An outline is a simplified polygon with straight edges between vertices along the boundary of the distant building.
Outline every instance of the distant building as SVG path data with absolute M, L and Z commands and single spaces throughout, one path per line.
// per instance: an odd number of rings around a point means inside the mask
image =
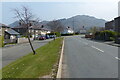
M 83 25 L 82 29 L 81 27 L 79 33 L 82 34 L 86 34 L 87 31 Z
M 106 22 L 105 25 L 105 30 L 107 30 L 114 31 L 115 29 L 115 21 L 113 19 L 112 21 Z
M 116 18 L 115 19 L 115 31 L 120 33 L 120 16 Z
M 39 27 L 31 26 L 29 30 L 29 33 L 33 36 L 31 37 L 35 38 L 41 35 L 45 36 L 47 33 L 51 33 L 51 31 L 50 30 L 43 27 L 44 28 Z
M 73 34 L 75 32 L 69 27 L 67 27 L 67 29 L 66 27 L 62 33 L 63 34 Z

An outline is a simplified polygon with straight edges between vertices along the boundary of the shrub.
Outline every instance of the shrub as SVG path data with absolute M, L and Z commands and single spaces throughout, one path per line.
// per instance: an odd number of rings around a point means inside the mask
M 71 36 L 75 34 L 72 33 L 68 33 L 70 34 L 61 34 L 61 36 Z
M 112 31 L 106 30 L 104 31 L 96 32 L 95 35 L 95 39 L 108 41 L 115 40 L 115 38 L 117 34 L 117 33 Z
M 79 32 L 76 32 L 75 35 L 79 35 Z
M 62 35 L 58 32 L 54 33 L 56 34 L 56 37 L 60 37 Z

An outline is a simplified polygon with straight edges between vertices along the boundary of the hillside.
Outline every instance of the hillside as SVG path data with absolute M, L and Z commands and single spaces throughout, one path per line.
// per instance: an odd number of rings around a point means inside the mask
M 83 15 L 79 15 L 69 18 L 65 19 L 67 18 L 57 20 L 60 21 L 64 26 L 65 27 L 70 26 L 72 29 L 74 25 L 75 32 L 76 31 L 84 26 L 87 30 L 88 28 L 96 26 L 97 27 L 104 27 L 105 26 L 105 22 L 107 22 L 103 19 L 99 19 L 91 16 Z M 15 27 L 19 25 L 18 21 L 17 21 L 13 23 L 8 26 Z M 45 25 L 50 21 L 43 21 L 41 22 L 39 23 Z

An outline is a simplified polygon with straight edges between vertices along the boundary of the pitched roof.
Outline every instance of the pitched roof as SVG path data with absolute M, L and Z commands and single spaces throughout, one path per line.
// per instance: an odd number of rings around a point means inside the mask
M 7 25 L 0 23 L 0 27 L 9 27 Z
M 19 35 L 19 33 L 12 29 L 9 29 L 4 32 L 7 32 L 8 34 L 15 35 Z

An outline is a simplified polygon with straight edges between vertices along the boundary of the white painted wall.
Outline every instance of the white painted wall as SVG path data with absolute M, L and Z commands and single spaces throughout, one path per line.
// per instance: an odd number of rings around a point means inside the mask
M 63 30 L 65 31 L 61 33 L 63 34 L 73 34 L 75 32 L 72 30 L 66 29 L 67 30 Z

